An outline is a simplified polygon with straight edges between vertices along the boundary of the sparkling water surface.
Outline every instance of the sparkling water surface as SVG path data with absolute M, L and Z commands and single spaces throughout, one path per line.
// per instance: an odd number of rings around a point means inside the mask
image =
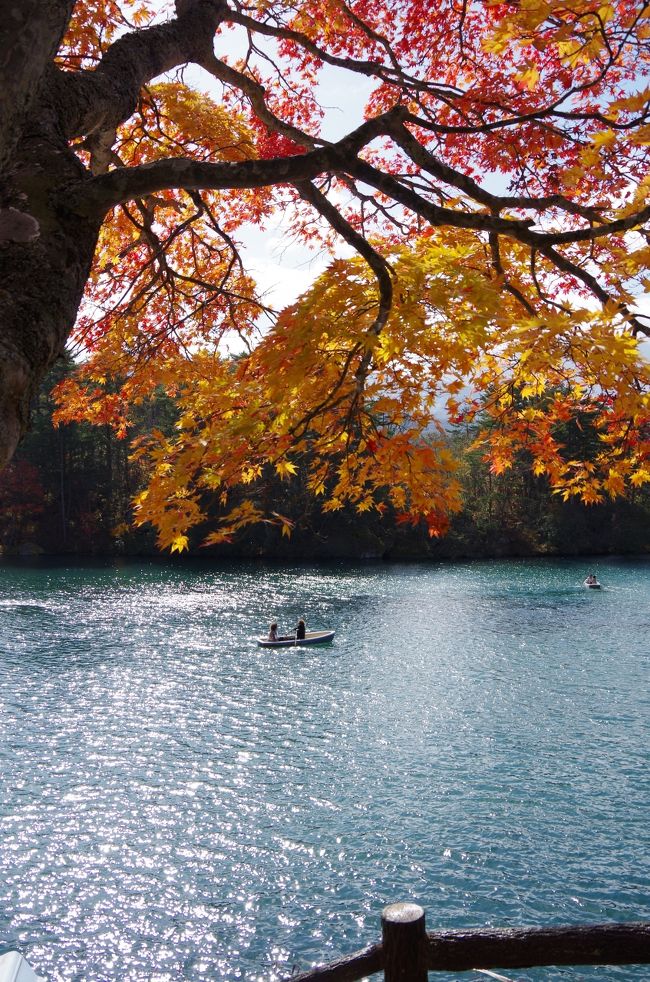
M 409 898 L 426 907 L 428 928 L 650 920 L 650 686 L 650 562 L 537 560 L 438 565 L 296 566 L 126 563 L 65 566 L 2 566 L 0 586 L 0 947 L 18 947 L 46 980 L 277 980 L 377 941 L 382 906 Z M 253 640 L 275 617 L 286 631 L 304 614 L 309 628 L 336 628 L 333 646 L 279 651 L 259 649 Z M 644 979 L 650 967 L 548 969 L 505 973 L 511 979 Z M 588 592 L 580 583 L 593 566 L 606 589 Z

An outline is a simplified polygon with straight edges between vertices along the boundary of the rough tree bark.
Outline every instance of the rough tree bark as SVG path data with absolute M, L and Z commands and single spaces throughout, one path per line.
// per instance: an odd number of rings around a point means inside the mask
M 93 177 L 70 147 L 69 140 L 83 136 L 93 153 L 94 169 L 105 169 L 103 157 L 112 143 L 116 127 L 134 111 L 141 84 L 208 48 L 225 5 L 219 0 L 190 0 L 178 5 L 179 17 L 170 23 L 126 36 L 115 43 L 94 72 L 60 72 L 52 62 L 73 10 L 74 0 L 15 0 L 3 5 L 0 41 L 0 468 L 9 460 L 28 423 L 29 405 L 35 389 L 61 352 L 75 320 L 95 250 L 99 229 L 110 202 L 75 209 L 73 205 Z
M 63 106 L 53 105 L 47 81 L 52 71 L 52 61 L 72 12 L 73 0 L 16 2 L 4 4 L 0 41 L 0 316 L 0 466 L 10 457 L 26 425 L 32 392 L 62 348 L 67 331 L 74 320 L 92 256 L 98 228 L 97 221 L 79 224 L 61 209 L 56 189 L 82 177 L 80 163 L 68 148 L 61 124 Z

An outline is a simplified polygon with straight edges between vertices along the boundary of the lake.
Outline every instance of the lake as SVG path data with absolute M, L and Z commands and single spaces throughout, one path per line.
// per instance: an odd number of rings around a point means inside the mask
M 589 559 L 485 562 L 451 564 L 298 566 L 129 563 L 2 565 L 0 600 L 0 947 L 18 947 L 47 980 L 276 980 L 379 940 L 381 908 L 405 898 L 426 907 L 428 929 L 650 920 L 650 561 Z M 304 614 L 309 629 L 336 628 L 332 646 L 282 651 L 258 649 L 254 640 L 274 617 L 286 631 Z M 643 979 L 650 968 L 507 971 L 516 980 Z M 589 592 L 580 584 L 593 567 L 606 589 Z

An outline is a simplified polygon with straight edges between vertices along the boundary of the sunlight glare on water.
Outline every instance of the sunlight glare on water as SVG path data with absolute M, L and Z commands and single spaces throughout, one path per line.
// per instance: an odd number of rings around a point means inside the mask
M 45 979 L 279 979 L 377 941 L 383 905 L 408 898 L 426 907 L 428 928 L 650 920 L 649 711 L 650 563 L 607 560 L 596 568 L 606 587 L 600 594 L 581 587 L 587 567 L 576 561 L 527 561 L 440 565 L 295 567 L 131 564 L 71 566 L 4 566 L 0 606 L 0 946 L 18 946 Z M 263 650 L 253 642 L 274 617 L 288 631 L 303 614 L 310 628 L 336 628 L 334 644 L 321 649 Z M 519 971 L 517 979 L 642 979 L 647 968 Z

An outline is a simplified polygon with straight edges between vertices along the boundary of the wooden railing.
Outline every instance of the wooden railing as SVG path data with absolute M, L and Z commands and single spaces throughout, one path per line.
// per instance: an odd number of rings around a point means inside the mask
M 386 907 L 382 913 L 382 941 L 340 960 L 291 977 L 291 982 L 355 982 L 383 970 L 385 982 L 427 982 L 428 972 L 443 971 L 451 972 L 484 971 L 495 969 L 517 969 L 561 965 L 603 965 L 650 964 L 650 923 L 643 922 L 570 927 L 482 929 L 452 931 L 426 932 L 424 911 L 416 903 L 398 903 Z

